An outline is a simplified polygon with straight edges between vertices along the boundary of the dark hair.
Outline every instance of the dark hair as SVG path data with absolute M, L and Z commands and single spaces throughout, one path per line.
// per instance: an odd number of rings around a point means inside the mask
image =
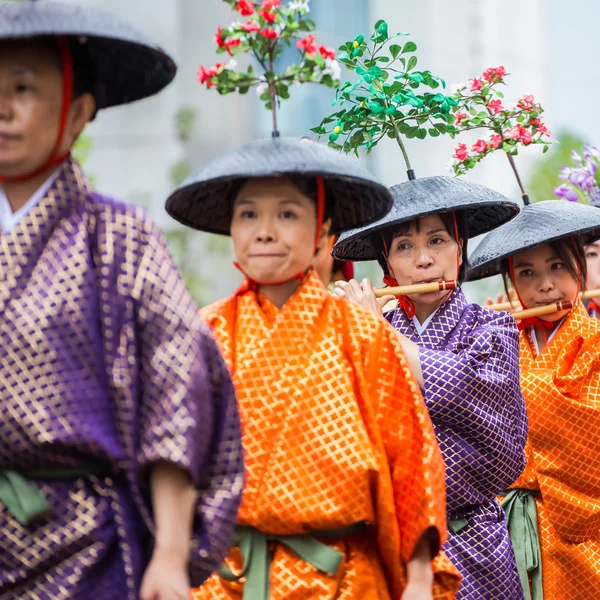
M 406 234 L 414 224 L 417 231 L 419 232 L 421 217 L 377 232 L 371 235 L 371 241 L 377 252 L 377 260 L 385 275 L 390 275 L 386 258 L 387 254 L 386 249 L 391 247 L 393 240 L 396 236 Z M 455 216 L 458 233 L 458 238 L 463 242 L 462 253 L 462 263 L 459 272 L 458 279 L 459 283 L 464 282 L 466 273 L 468 269 L 468 253 L 467 249 L 468 241 L 468 228 L 466 214 L 460 210 L 454 213 L 450 212 L 440 213 L 438 215 L 442 221 L 445 231 L 455 240 L 454 216 Z
M 284 175 L 281 179 L 287 179 L 305 196 L 311 199 L 316 205 L 317 201 L 317 182 L 315 177 L 308 177 L 300 175 Z M 245 178 L 232 181 L 229 193 L 230 203 L 230 213 L 232 213 L 233 204 L 242 187 L 249 179 Z M 332 203 L 327 201 L 329 197 L 327 180 L 325 180 L 325 195 L 324 222 L 332 217 L 333 211 Z M 268 175 L 264 178 L 270 178 Z M 272 177 L 277 179 L 277 176 Z
M 565 265 L 565 267 L 574 280 L 578 281 L 582 290 L 585 289 L 585 284 L 587 277 L 587 266 L 585 256 L 583 241 L 577 236 L 571 236 L 564 239 L 548 243 Z M 508 297 L 509 284 L 516 285 L 511 281 L 510 274 L 509 262 L 508 258 L 502 261 L 502 275 L 505 291 Z

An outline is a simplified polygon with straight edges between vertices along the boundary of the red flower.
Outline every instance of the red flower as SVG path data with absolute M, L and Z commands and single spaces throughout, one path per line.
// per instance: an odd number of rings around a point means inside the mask
M 260 31 L 260 35 L 266 38 L 271 39 L 275 39 L 278 37 L 278 33 L 271 27 L 267 28 L 269 29 L 263 29 Z
M 217 63 L 214 67 L 210 68 L 200 66 L 197 73 L 197 77 L 198 81 L 202 84 L 207 83 L 207 87 L 212 88 L 215 84 L 209 80 L 218 75 L 224 68 L 225 64 L 221 63 Z
M 275 8 L 279 6 L 281 2 L 281 0 L 263 0 L 263 8 L 267 9 L 271 9 Z
M 482 80 L 477 78 L 473 78 L 475 79 L 470 79 L 469 81 L 471 85 L 470 91 L 478 91 L 482 89 Z
M 523 143 L 524 145 L 528 145 L 532 142 L 533 134 L 531 131 L 521 126 L 520 131 L 520 138 L 519 138 Z
M 277 15 L 274 13 L 264 9 L 258 9 L 257 12 L 267 23 L 274 23 L 276 20 Z
M 226 43 L 222 35 L 222 28 L 223 27 L 219 26 L 215 35 L 215 41 L 217 45 L 221 48 L 225 48 L 226 47 Z
M 502 104 L 501 100 L 497 99 L 498 100 L 491 100 L 488 104 L 488 108 L 495 114 L 497 114 L 501 112 L 504 108 Z
M 536 130 L 535 134 L 542 134 L 540 135 L 550 136 L 551 132 L 547 129 L 547 127 L 541 120 L 536 118 L 537 119 L 533 119 L 528 123 L 532 126 L 535 126 Z
M 504 137 L 507 139 L 519 139 L 520 135 L 520 125 L 515 125 L 515 126 L 511 128 L 504 131 Z
M 330 48 L 328 48 L 323 45 L 319 47 L 319 51 L 322 57 L 326 59 L 335 59 L 336 55 L 334 50 Z
M 466 144 L 462 143 L 460 143 L 457 148 L 455 152 L 454 157 L 457 158 L 460 162 L 464 161 L 469 157 L 467 149 Z
M 236 6 L 236 10 L 243 16 L 251 16 L 254 12 L 254 5 L 252 1 L 246 0 L 239 0 Z
M 227 39 L 225 43 L 228 54 L 231 56 L 231 48 L 234 47 L 238 46 L 241 44 L 241 40 L 239 38 L 235 38 L 237 39 L 228 40 Z
M 517 107 L 521 109 L 527 110 L 531 110 L 533 106 L 534 102 L 534 96 L 530 94 L 528 95 L 524 95 L 518 102 Z
M 469 114 L 461 112 L 457 112 L 455 115 L 455 125 L 459 126 L 462 120 L 469 118 Z
M 310 56 L 314 56 L 317 51 L 317 47 L 315 38 L 313 34 L 310 34 L 303 38 L 297 41 L 296 45 L 300 50 L 304 50 L 305 53 Z
M 491 138 L 488 142 L 489 149 L 490 148 L 495 149 L 499 148 L 502 144 L 503 140 L 501 135 L 499 134 L 493 133 L 495 134 L 492 134 Z
M 260 30 L 260 26 L 253 20 L 249 20 L 244 24 L 241 27 L 242 30 L 247 33 L 253 33 Z
M 496 68 L 490 68 L 486 70 L 483 74 L 483 79 L 490 83 L 495 83 L 501 80 L 507 74 L 504 66 L 500 66 Z
M 487 149 L 487 145 L 485 141 L 483 139 L 479 139 L 472 147 L 472 152 L 475 152 L 480 154 L 485 153 Z

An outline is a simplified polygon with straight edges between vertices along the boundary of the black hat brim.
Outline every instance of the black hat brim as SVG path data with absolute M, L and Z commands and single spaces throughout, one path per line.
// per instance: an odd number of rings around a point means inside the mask
M 171 83 L 177 70 L 174 60 L 159 47 L 153 44 L 131 26 L 114 15 L 88 7 L 52 2 L 9 2 L 0 4 L 0 40 L 21 40 L 51 37 L 65 37 L 69 39 L 71 47 L 77 49 L 78 45 L 86 52 L 93 66 L 95 80 L 94 93 L 97 109 L 129 103 L 155 94 Z
M 509 257 L 542 244 L 559 241 L 571 236 L 586 236 L 600 235 L 600 210 L 592 206 L 574 203 L 564 200 L 547 200 L 525 206 L 516 218 L 486 235 L 472 252 L 469 258 L 470 269 L 467 274 L 467 280 L 472 281 L 501 274 L 504 261 Z
M 331 252 L 336 259 L 355 261 L 366 261 L 377 260 L 378 250 L 372 239 L 374 234 L 423 217 L 451 212 L 462 212 L 466 215 L 469 237 L 473 237 L 489 231 L 513 218 L 519 211 L 518 205 L 494 190 L 474 183 L 450 177 L 434 176 L 404 182 L 390 188 L 394 200 L 392 208 L 386 216 L 374 223 L 343 234 Z
M 392 198 L 387 188 L 379 183 L 358 161 L 318 144 L 291 138 L 272 138 L 254 141 L 225 154 L 209 163 L 188 180 L 167 199 L 166 210 L 177 221 L 192 228 L 213 233 L 229 235 L 231 222 L 231 210 L 237 183 L 252 178 L 299 176 L 307 179 L 321 177 L 325 179 L 327 211 L 332 220 L 332 233 L 338 233 L 378 219 L 389 211 L 392 204 Z

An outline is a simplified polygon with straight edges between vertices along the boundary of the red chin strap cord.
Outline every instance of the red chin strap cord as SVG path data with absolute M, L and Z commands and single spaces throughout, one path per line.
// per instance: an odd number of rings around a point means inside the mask
M 554 321 L 544 320 L 539 317 L 528 317 L 519 320 L 517 324 L 519 331 L 522 331 L 532 326 L 537 327 L 543 332 L 545 344 L 547 341 L 547 329 L 551 329 L 554 325 Z M 526 305 L 519 294 L 515 281 L 514 265 L 512 256 L 508 258 L 509 272 L 512 284 L 518 299 L 523 309 L 527 309 Z M 575 298 L 578 298 L 580 290 L 580 283 L 578 282 L 577 290 Z M 578 267 L 578 272 L 580 272 L 579 265 Z
M 59 49 L 63 75 L 62 84 L 62 102 L 58 132 L 55 144 L 49 157 L 40 167 L 25 175 L 13 177 L 0 177 L 0 184 L 7 182 L 23 182 L 31 179 L 42 173 L 51 166 L 60 164 L 69 155 L 70 151 L 63 155 L 56 155 L 63 140 L 64 135 L 72 102 L 73 84 L 74 75 L 73 68 L 73 62 L 67 38 L 58 36 L 57 41 Z
M 325 211 L 325 181 L 323 177 L 316 177 L 317 189 L 317 229 L 314 244 L 314 253 L 316 254 L 318 247 L 322 229 Z M 271 286 L 282 285 L 295 280 L 303 280 L 309 271 L 311 267 L 304 271 L 299 273 L 287 280 L 276 282 L 261 282 L 251 279 L 244 271 L 240 264 L 234 261 L 234 265 L 248 280 L 251 288 L 256 289 L 262 285 L 269 285 Z
M 382 233 L 382 240 L 385 254 L 384 256 L 387 262 L 391 275 L 385 275 L 383 278 L 383 283 L 390 287 L 395 287 L 399 285 L 389 261 L 389 250 L 386 241 Z M 407 296 L 398 296 L 397 298 L 399 306 L 411 320 L 416 315 L 416 308 L 413 301 Z M 455 240 L 459 247 L 457 255 L 457 272 L 456 281 L 458 281 L 460 270 L 460 258 L 461 254 L 456 214 L 452 212 Z M 447 295 L 448 296 L 453 292 L 450 290 Z

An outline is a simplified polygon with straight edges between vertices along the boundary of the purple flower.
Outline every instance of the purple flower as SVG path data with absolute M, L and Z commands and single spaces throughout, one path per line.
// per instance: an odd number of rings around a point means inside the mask
M 560 198 L 564 198 L 569 201 L 574 202 L 578 202 L 579 196 L 576 191 L 566 184 L 562 184 L 562 185 L 555 187 L 554 190 L 555 195 Z
M 593 160 L 600 161 L 600 150 L 592 145 L 586 145 L 583 150 L 584 157 L 589 161 Z M 594 164 L 596 163 L 591 163 Z

